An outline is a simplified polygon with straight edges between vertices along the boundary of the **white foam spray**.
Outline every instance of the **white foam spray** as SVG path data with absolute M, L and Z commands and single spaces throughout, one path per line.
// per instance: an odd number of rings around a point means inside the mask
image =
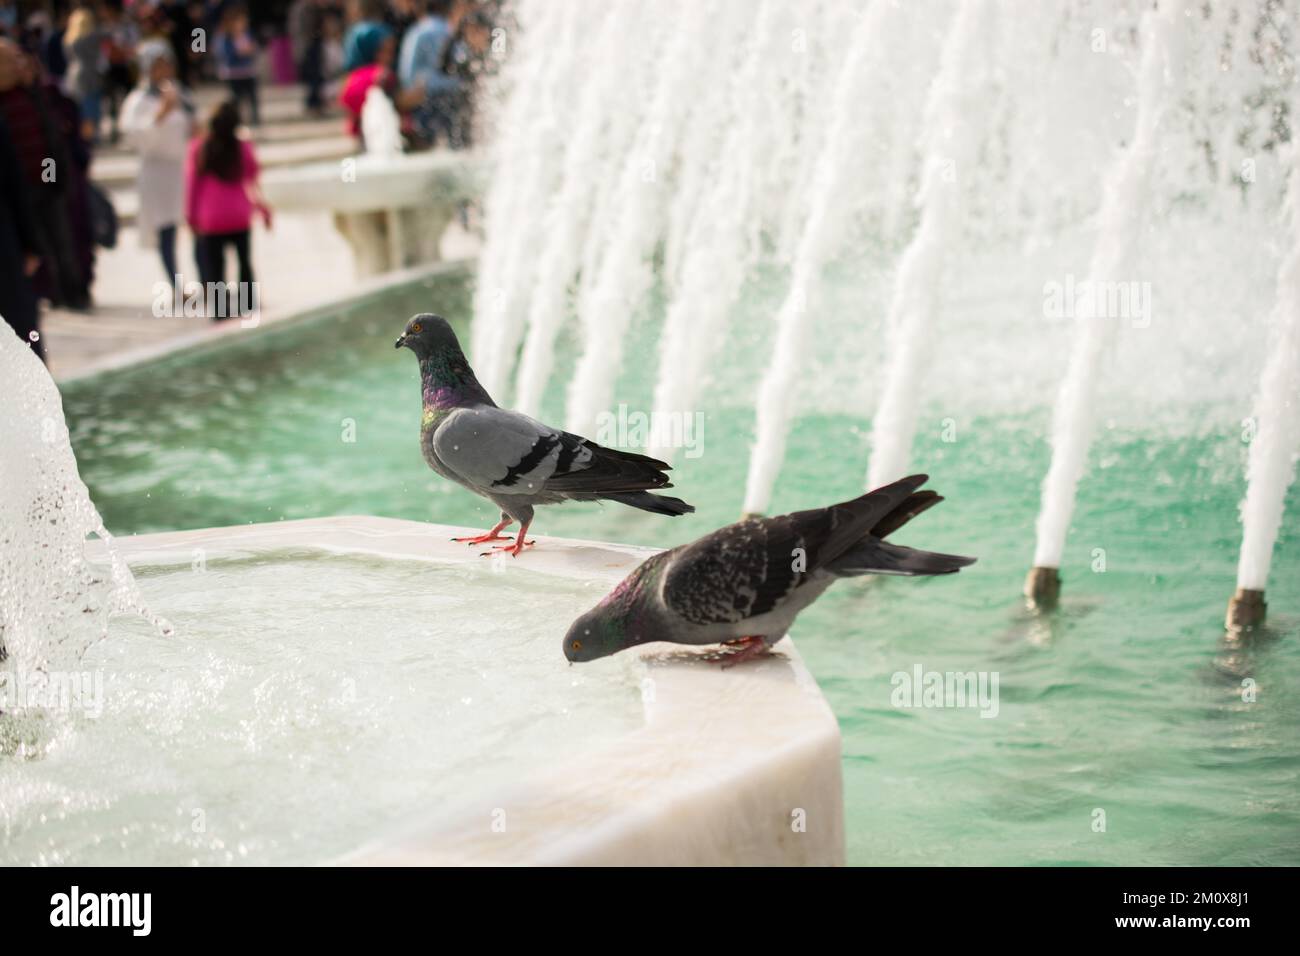
M 874 416 L 867 486 L 872 489 L 904 476 L 915 431 L 918 403 L 948 259 L 961 236 L 965 181 L 975 167 L 980 137 L 979 105 L 988 74 L 987 56 L 993 7 L 983 0 L 963 0 L 952 23 L 926 106 L 924 125 L 924 169 L 918 204 L 922 210 L 920 224 L 899 263 L 887 327 L 888 342 L 885 379 L 879 408 Z
M 541 250 L 534 283 L 527 302 L 526 335 L 516 383 L 514 407 L 530 415 L 539 415 L 542 396 L 552 373 L 556 338 L 571 310 L 570 292 L 579 275 L 585 237 L 589 234 L 600 191 L 596 187 L 626 147 L 624 130 L 629 124 L 609 121 L 627 94 L 628 38 L 637 36 L 635 28 L 625 17 L 636 12 L 628 8 L 622 17 L 608 16 L 592 44 L 587 83 L 583 86 L 576 124 L 565 144 L 561 184 L 544 213 L 546 241 Z
M 750 230 L 761 217 L 757 208 L 766 193 L 761 175 L 763 158 L 782 153 L 785 139 L 792 134 L 792 124 L 771 120 L 773 63 L 786 54 L 787 33 L 776 15 L 777 3 L 767 0 L 760 9 L 742 65 L 733 75 L 730 90 L 729 122 L 685 236 L 685 246 L 695 251 L 681 263 L 679 281 L 664 322 L 653 403 L 655 422 L 670 422 L 674 415 L 693 414 L 723 339 L 729 312 L 758 253 Z M 666 432 L 652 435 L 650 454 L 672 462 L 676 451 Z
M 580 99 L 576 94 L 585 76 L 578 40 L 605 16 L 615 15 L 595 0 L 576 0 L 566 3 L 523 5 L 519 11 L 521 34 L 545 38 L 545 42 L 522 42 L 502 81 L 510 92 L 498 121 L 491 156 L 493 174 L 484 205 L 486 236 L 478 267 L 474 301 L 471 354 L 477 377 L 501 401 L 521 338 L 527 297 L 541 249 L 545 246 L 545 218 L 537 214 L 555 190 L 563 143 L 577 119 L 572 115 Z
M 105 634 L 110 614 L 139 613 L 168 633 L 171 626 L 146 612 L 130 570 L 115 548 L 78 472 L 57 388 L 42 362 L 5 322 L 0 322 L 0 448 L 0 565 L 0 646 L 8 653 L 4 666 L 31 682 L 50 669 L 75 664 L 88 645 Z M 87 536 L 103 541 L 107 565 L 86 560 Z
M 1263 591 L 1268 580 L 1273 550 L 1281 524 L 1286 493 L 1295 476 L 1296 459 L 1300 452 L 1300 141 L 1291 140 L 1291 168 L 1284 216 L 1289 226 L 1289 247 L 1279 269 L 1276 305 L 1272 317 L 1272 342 L 1260 381 L 1255 418 L 1257 429 L 1250 445 L 1247 474 L 1248 488 L 1241 506 L 1243 537 L 1238 568 L 1238 587 Z M 1300 107 L 1298 99 L 1293 110 Z
M 1162 120 L 1171 106 L 1183 11 L 1177 0 L 1163 0 L 1158 8 L 1147 12 L 1143 19 L 1143 45 L 1138 74 L 1138 110 L 1132 142 L 1120 153 L 1105 182 L 1097 237 L 1088 276 L 1093 285 L 1135 280 L 1131 271 L 1138 258 L 1140 234 L 1147 220 L 1151 178 Z M 1059 568 L 1075 503 L 1077 487 L 1084 470 L 1091 441 L 1097 389 L 1105 354 L 1115 338 L 1122 317 L 1102 310 L 1078 316 L 1069 365 L 1057 400 L 1051 438 L 1052 462 L 1044 480 L 1041 510 L 1038 518 L 1034 567 Z
M 858 22 L 835 87 L 832 125 L 826 137 L 812 181 L 808 212 L 796 253 L 789 290 L 778 312 L 776 337 L 771 363 L 758 389 L 756 439 L 747 477 L 744 511 L 754 513 L 766 512 L 784 454 L 795 389 L 804 364 L 820 274 L 829 257 L 835 254 L 843 241 L 847 210 L 853 205 L 850 195 L 866 180 L 861 164 L 873 126 L 859 104 L 871 101 L 880 85 L 884 52 L 890 44 L 902 13 L 888 0 L 876 0 Z

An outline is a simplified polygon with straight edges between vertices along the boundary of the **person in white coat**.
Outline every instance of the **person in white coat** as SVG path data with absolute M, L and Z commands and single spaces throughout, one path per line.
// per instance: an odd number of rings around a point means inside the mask
M 175 69 L 170 48 L 163 41 L 148 41 L 139 49 L 140 82 L 123 103 L 120 124 L 141 158 L 136 184 L 139 200 L 137 227 L 142 245 L 147 248 L 158 247 L 169 283 L 178 275 L 175 250 L 177 226 L 183 220 L 184 166 L 188 142 L 194 130 L 193 106 L 187 95 L 175 81 Z

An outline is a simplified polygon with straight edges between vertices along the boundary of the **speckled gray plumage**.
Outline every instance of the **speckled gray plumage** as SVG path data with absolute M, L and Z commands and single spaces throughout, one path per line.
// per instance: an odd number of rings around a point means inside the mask
M 756 636 L 771 644 L 783 637 L 796 616 L 839 578 L 863 574 L 930 575 L 951 573 L 974 562 L 973 558 L 925 552 L 884 542 L 882 538 L 942 499 L 934 492 L 918 490 L 927 477 L 917 474 L 848 502 L 780 516 L 742 520 L 651 559 L 633 571 L 601 604 L 577 620 L 566 637 L 565 654 L 571 660 L 590 660 L 636 644 L 659 640 L 685 644 L 711 644 Z

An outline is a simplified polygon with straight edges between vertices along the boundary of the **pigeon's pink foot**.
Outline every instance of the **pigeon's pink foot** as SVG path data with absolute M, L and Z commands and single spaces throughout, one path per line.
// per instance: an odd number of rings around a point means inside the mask
M 482 535 L 471 537 L 457 537 L 450 539 L 454 542 L 463 542 L 470 546 L 487 543 L 487 542 L 511 540 L 510 535 L 501 535 L 489 532 Z
M 509 536 L 499 534 L 500 531 L 512 522 L 508 521 L 501 521 L 486 533 L 481 535 L 469 537 L 455 537 L 451 539 L 454 542 L 461 542 L 466 543 L 471 546 L 499 540 L 509 540 Z
M 768 647 L 763 637 L 759 636 L 751 636 L 723 642 L 724 646 L 741 648 L 739 650 L 727 655 L 721 666 L 723 670 L 749 660 L 767 655 Z
M 517 541 L 514 544 L 497 546 L 491 548 L 486 551 L 482 552 L 482 556 L 490 556 L 495 553 L 507 553 L 513 556 L 517 556 L 525 547 L 534 545 L 535 541 L 530 540 L 521 542 Z
M 516 556 L 527 546 L 533 545 L 534 541 L 526 540 L 525 538 L 530 522 L 523 525 L 514 543 L 510 545 L 504 545 L 491 548 L 487 551 L 483 552 L 483 556 L 488 556 L 495 552 L 504 552 Z

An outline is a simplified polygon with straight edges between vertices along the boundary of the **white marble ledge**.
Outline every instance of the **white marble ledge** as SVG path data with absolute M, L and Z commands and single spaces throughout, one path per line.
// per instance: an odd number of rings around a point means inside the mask
M 843 865 L 845 852 L 839 728 L 828 705 L 788 637 L 776 646 L 774 655 L 722 671 L 710 651 L 660 643 L 637 648 L 647 670 L 643 684 L 644 726 L 612 742 L 516 781 L 508 790 L 472 795 L 455 808 L 431 808 L 426 815 L 388 833 L 358 834 L 359 849 L 338 862 L 355 865 L 505 864 L 558 865 Z M 154 534 L 115 539 L 130 564 L 188 562 L 195 547 L 226 554 L 313 549 L 455 563 L 480 561 L 479 552 L 449 539 L 479 530 L 358 515 Z M 537 535 L 535 548 L 512 560 L 534 572 L 614 584 L 655 549 Z M 495 808 L 511 807 L 505 831 L 493 827 Z

